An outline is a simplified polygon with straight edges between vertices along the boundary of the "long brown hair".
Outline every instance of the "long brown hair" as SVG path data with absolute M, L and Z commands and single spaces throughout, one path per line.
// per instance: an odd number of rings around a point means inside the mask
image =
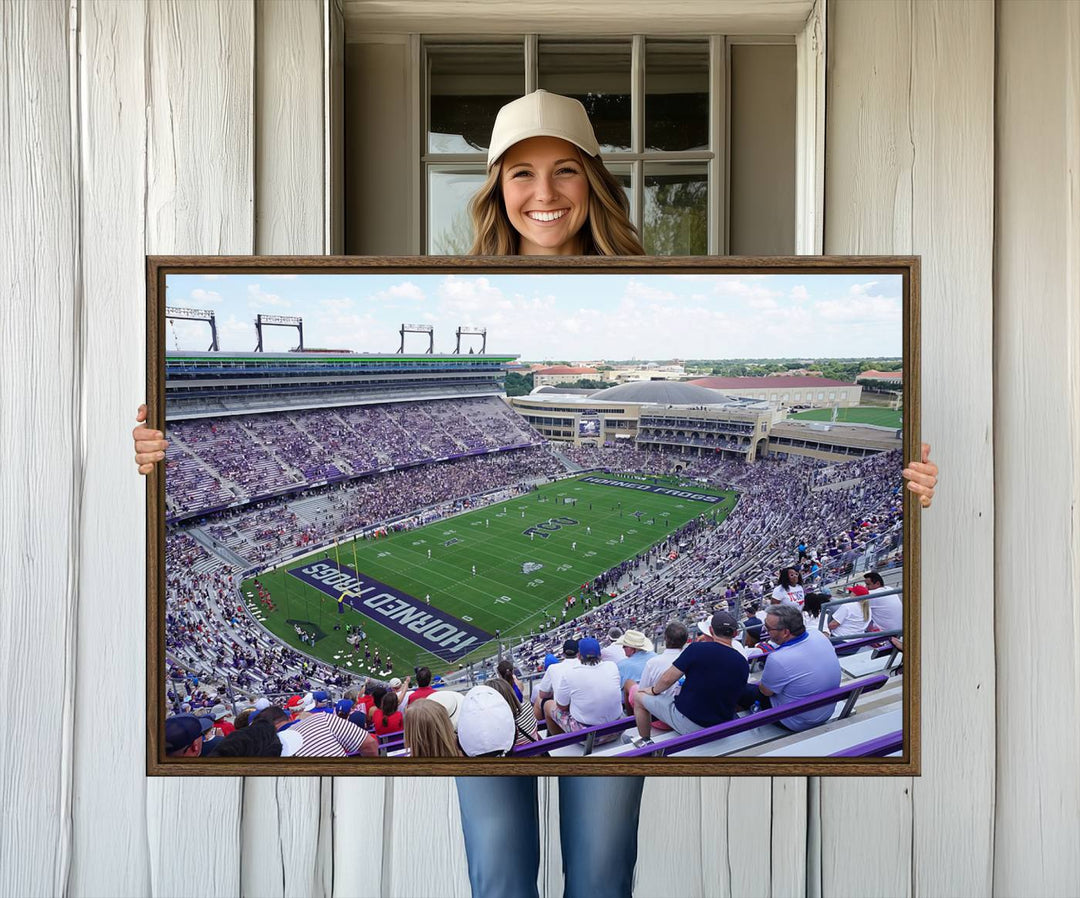
M 587 220 L 579 233 L 583 241 L 582 255 L 645 255 L 635 227 L 629 219 L 629 202 L 620 183 L 604 165 L 600 158 L 578 153 L 590 189 Z M 501 192 L 501 177 L 504 154 L 489 170 L 487 179 L 470 201 L 468 208 L 474 231 L 474 240 L 469 255 L 519 255 L 520 236 L 509 221 Z
M 493 678 L 486 683 L 502 696 L 507 702 L 516 721 L 521 708 L 521 704 L 514 693 L 513 688 L 503 678 Z
M 419 699 L 409 703 L 404 720 L 404 745 L 409 751 L 411 757 L 458 757 L 462 756 L 449 715 L 445 708 L 438 702 L 427 699 Z

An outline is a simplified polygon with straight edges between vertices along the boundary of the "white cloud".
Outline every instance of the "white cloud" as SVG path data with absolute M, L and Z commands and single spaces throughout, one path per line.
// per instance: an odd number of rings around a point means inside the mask
M 352 299 L 345 296 L 340 298 L 332 298 L 324 299 L 319 301 L 319 306 L 328 313 L 333 313 L 338 314 L 346 312 L 354 308 L 356 302 Z
M 666 290 L 662 290 L 640 281 L 631 280 L 627 285 L 625 295 L 635 298 L 653 302 L 669 302 L 677 299 L 675 294 Z
M 778 303 L 770 296 L 753 296 L 748 299 L 748 305 L 752 308 L 758 310 L 766 310 L 778 308 Z
M 824 321 L 839 324 L 879 326 L 896 326 L 901 322 L 902 306 L 900 298 L 873 296 L 856 299 L 822 301 L 814 305 L 814 314 Z
M 849 294 L 853 296 L 864 295 L 868 289 L 874 286 L 879 282 L 875 281 L 871 281 L 862 284 L 858 283 L 852 284 L 849 288 Z
M 789 296 L 791 299 L 799 301 L 806 300 L 810 298 L 809 294 L 805 286 L 800 284 L 801 285 L 795 285 L 790 291 Z
M 278 295 L 268 293 L 263 291 L 260 284 L 255 283 L 248 285 L 247 290 L 249 297 L 249 307 L 255 309 L 265 306 L 286 307 L 292 307 L 292 302 Z
M 765 299 L 776 298 L 781 294 L 776 291 L 768 289 L 764 284 L 746 282 L 754 278 L 741 276 L 737 278 L 726 278 L 718 279 L 714 287 L 714 293 L 720 296 Z
M 397 348 L 397 335 L 389 333 L 384 324 L 369 312 L 357 312 L 343 302 L 326 309 L 320 308 L 316 314 L 305 317 L 305 342 L 307 346 L 336 349 L 346 349 L 359 352 L 390 352 Z
M 466 316 L 459 323 L 478 323 L 472 319 L 479 314 L 490 316 L 498 311 L 507 312 L 512 309 L 513 304 L 500 289 L 491 284 L 487 278 L 482 277 L 465 280 L 450 274 L 439 286 L 437 292 L 439 313 L 444 316 Z
M 203 290 L 202 288 L 193 288 L 190 295 L 193 302 L 202 303 L 214 303 L 221 302 L 222 296 L 218 293 L 214 291 Z
M 411 281 L 407 281 L 400 284 L 392 285 L 384 291 L 385 295 L 392 297 L 420 300 L 424 299 L 425 295 L 422 289 Z

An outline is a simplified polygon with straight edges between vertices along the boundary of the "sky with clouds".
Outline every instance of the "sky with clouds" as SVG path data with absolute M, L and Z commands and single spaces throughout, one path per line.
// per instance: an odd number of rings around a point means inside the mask
M 711 274 L 389 274 L 359 272 L 354 274 L 167 275 L 167 306 L 214 310 L 222 350 L 252 351 L 256 343 L 254 317 L 257 313 L 302 316 L 306 347 L 395 353 L 402 323 L 434 326 L 436 353 L 453 353 L 458 326 L 486 327 L 488 353 L 521 355 L 522 360 L 562 360 L 900 357 L 902 349 L 902 278 L 896 274 L 837 275 L 812 273 L 765 275 Z M 166 324 L 166 349 L 206 350 L 210 331 L 204 323 L 177 321 Z M 296 329 L 264 328 L 264 350 L 285 351 L 296 346 Z M 425 352 L 427 336 L 406 335 L 406 352 Z M 480 346 L 478 338 L 463 337 L 462 350 Z

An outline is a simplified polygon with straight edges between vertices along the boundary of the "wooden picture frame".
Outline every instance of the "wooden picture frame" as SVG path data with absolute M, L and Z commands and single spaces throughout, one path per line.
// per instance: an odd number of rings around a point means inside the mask
M 843 322 L 843 309 L 863 303 L 867 284 L 884 278 L 899 289 L 874 300 L 902 346 L 902 432 L 895 435 L 902 460 L 918 459 L 920 380 L 919 257 L 698 257 L 480 258 L 436 257 L 227 257 L 147 256 L 147 395 L 151 426 L 166 431 L 166 279 L 193 276 L 214 279 L 238 276 L 303 278 L 308 275 L 395 276 L 407 281 L 433 277 L 490 286 L 501 278 L 535 275 L 657 279 L 699 280 L 730 283 L 742 279 L 851 277 L 854 291 L 816 308 L 818 317 Z M 152 775 L 690 775 L 699 776 L 916 775 L 920 774 L 920 536 L 918 503 L 902 485 L 899 462 L 894 476 L 902 499 L 902 588 L 903 602 L 902 747 L 895 757 L 778 756 L 565 757 L 432 759 L 393 757 L 363 758 L 174 758 L 165 756 L 164 719 L 170 709 L 166 673 L 166 470 L 160 464 L 148 478 L 147 529 L 147 774 Z M 751 435 L 749 453 L 808 450 L 793 436 L 766 449 Z M 844 451 L 871 451 L 869 444 L 856 450 L 854 437 L 825 437 L 820 429 L 813 440 L 831 440 Z M 238 508 L 258 500 L 257 490 L 234 501 Z M 768 290 L 758 296 L 760 310 L 770 310 Z M 666 314 L 679 315 L 686 306 L 676 299 Z M 725 300 L 714 295 L 701 301 L 723 307 Z M 197 383 L 187 395 L 191 402 L 200 402 Z M 799 358 L 831 358 L 808 349 Z M 214 285 L 211 280 L 202 296 L 210 303 Z M 864 358 L 857 345 L 846 358 Z M 794 294 L 796 305 L 813 297 Z M 401 348 L 407 334 L 402 316 Z M 456 322 L 468 334 L 468 322 Z M 697 320 L 686 321 L 692 331 Z M 515 299 L 507 307 L 512 315 Z

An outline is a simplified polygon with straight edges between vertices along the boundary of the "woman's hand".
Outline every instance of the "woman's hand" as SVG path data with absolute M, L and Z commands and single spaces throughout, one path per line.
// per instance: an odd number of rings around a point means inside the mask
M 138 409 L 136 420 L 141 423 L 133 429 L 132 434 L 134 442 L 135 458 L 139 473 L 145 475 L 152 471 L 155 464 L 165 458 L 165 451 L 168 445 L 163 433 L 146 427 L 144 423 L 147 418 L 147 406 L 143 403 Z
M 902 475 L 908 482 L 907 488 L 918 496 L 921 506 L 927 509 L 932 503 L 938 476 L 938 467 L 929 458 L 931 448 L 929 444 L 921 443 L 921 462 L 912 462 L 903 470 Z

